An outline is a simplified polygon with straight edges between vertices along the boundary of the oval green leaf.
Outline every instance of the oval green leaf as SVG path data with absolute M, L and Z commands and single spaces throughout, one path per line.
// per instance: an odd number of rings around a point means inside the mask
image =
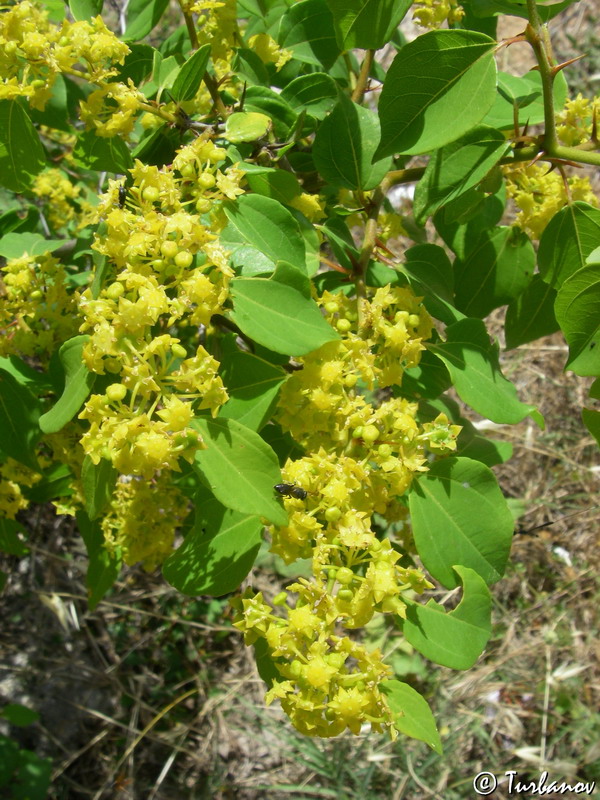
M 186 595 L 208 595 L 218 597 L 236 590 L 252 568 L 261 544 L 263 527 L 258 516 L 251 516 L 226 508 L 216 500 L 211 500 L 197 507 L 197 520 L 193 530 L 189 532 L 183 543 L 164 563 L 162 569 L 165 579 L 176 589 Z
M 332 66 L 340 54 L 340 50 L 337 44 L 332 15 L 324 0 L 304 0 L 293 4 L 281 19 L 279 30 L 278 41 L 282 48 L 293 51 L 294 59 L 321 67 L 327 70 Z
M 181 102 L 190 100 L 194 98 L 202 82 L 208 63 L 211 52 L 211 44 L 206 44 L 198 49 L 181 67 L 172 85 L 170 93 L 175 102 Z
M 39 427 L 40 411 L 38 399 L 8 371 L 0 368 L 0 429 L 1 433 L 0 444 L 3 453 L 35 470 L 39 469 L 34 449 L 41 435 Z
M 461 457 L 450 457 L 434 463 L 413 485 L 409 495 L 409 505 L 415 543 L 420 556 L 427 570 L 446 587 L 453 588 L 458 584 L 453 568 L 456 563 L 474 569 L 489 585 L 502 578 L 507 562 L 513 533 L 513 519 L 494 475 L 489 468 L 477 461 Z
M 26 112 L 18 100 L 0 100 L 0 184 L 12 192 L 25 192 L 31 185 L 34 178 L 44 167 L 46 163 L 45 152 L 38 134 Z
M 466 315 L 472 317 L 485 317 L 493 310 L 512 301 L 522 293 L 531 281 L 535 266 L 535 251 L 527 235 L 517 227 L 497 227 L 491 231 L 482 233 L 477 242 L 464 260 L 457 258 L 454 265 L 456 291 L 455 296 L 456 307 Z
M 63 393 L 51 410 L 39 418 L 39 426 L 44 433 L 54 433 L 60 430 L 75 416 L 90 393 L 96 378 L 96 374 L 89 371 L 83 360 L 83 348 L 89 337 L 88 335 L 80 335 L 70 339 L 62 345 L 59 351 L 59 357 L 65 376 L 65 384 Z
M 245 334 L 260 344 L 276 352 L 287 355 L 300 356 L 316 349 L 326 342 L 339 338 L 339 334 L 326 322 L 315 302 L 296 289 L 273 280 L 257 278 L 236 278 L 230 284 L 234 306 L 231 317 Z
M 491 634 L 491 596 L 483 579 L 475 571 L 457 564 L 454 568 L 463 585 L 463 598 L 457 607 L 448 614 L 441 605 L 431 600 L 424 606 L 404 598 L 407 605 L 407 615 L 405 620 L 400 620 L 400 625 L 407 640 L 422 654 L 435 663 L 454 669 L 466 670 L 473 666 L 485 647 Z
M 343 50 L 350 50 L 355 48 L 366 49 L 378 49 L 383 47 L 392 37 L 398 25 L 405 15 L 412 4 L 412 0 L 327 0 L 327 4 L 332 12 L 338 43 Z
M 389 69 L 379 103 L 379 112 L 382 132 L 380 145 L 376 154 L 378 158 L 396 153 L 407 154 L 421 154 L 441 147 L 465 134 L 482 120 L 494 101 L 496 86 L 496 67 L 492 52 L 497 43 L 487 35 L 465 30 L 433 31 L 420 36 L 402 48 Z
M 282 370 L 274 366 L 263 359 L 249 353 L 239 351 L 225 355 L 221 361 L 221 374 L 230 399 L 220 408 L 220 418 L 235 419 L 252 430 L 259 431 L 268 420 L 276 402 L 279 390 L 286 377 Z
M 559 330 L 559 325 L 554 314 L 554 304 L 557 292 L 543 280 L 540 274 L 536 273 L 524 292 L 512 301 L 508 307 L 505 320 L 505 329 L 506 349 L 511 349 L 523 344 L 528 343 Z
M 275 263 L 281 259 L 285 259 L 306 273 L 306 250 L 298 222 L 287 209 L 274 199 L 264 196 L 247 194 L 239 197 L 235 203 L 225 204 L 225 209 L 231 228 L 238 233 L 241 240 L 249 243 Z
M 354 189 L 370 190 L 379 184 L 393 164 L 390 157 L 373 161 L 380 135 L 379 121 L 375 113 L 342 95 L 331 113 L 322 123 L 317 132 L 314 142 L 312 155 L 315 165 L 321 176 L 333 186 Z
M 380 685 L 380 689 L 387 699 L 388 704 L 394 716 L 394 724 L 398 731 L 408 736 L 427 743 L 435 752 L 441 755 L 443 751 L 441 741 L 432 712 L 424 697 L 408 684 L 395 680 L 385 680 Z
M 429 161 L 423 176 L 417 185 L 414 198 L 414 212 L 416 221 L 421 224 L 446 204 L 454 200 L 479 183 L 506 152 L 508 145 L 504 136 L 500 131 L 484 126 L 479 126 L 453 142 L 436 151 Z
M 564 281 L 558 292 L 555 303 L 556 319 L 569 346 L 569 356 L 565 367 L 582 376 L 600 376 L 600 264 L 587 264 Z
M 283 90 L 281 95 L 296 112 L 306 111 L 309 115 L 317 119 L 323 119 L 336 102 L 338 94 L 335 82 L 328 74 L 318 72 L 300 76 L 289 83 Z
M 271 127 L 271 122 L 270 117 L 258 112 L 237 112 L 232 114 L 227 118 L 224 136 L 230 143 L 249 142 L 255 141 L 265 136 Z
M 197 418 L 190 423 L 203 437 L 208 449 L 196 452 L 195 466 L 214 495 L 224 506 L 243 513 L 263 517 L 276 525 L 287 525 L 287 514 L 276 498 L 272 487 L 282 479 L 277 459 L 273 450 L 258 434 L 233 419 L 221 419 Z
M 427 348 L 443 361 L 453 380 L 454 386 L 461 399 L 480 414 L 495 422 L 514 424 L 520 421 L 530 414 L 534 414 L 537 422 L 540 418 L 535 406 L 527 405 L 518 400 L 515 386 L 502 375 L 499 364 L 497 343 L 492 343 L 483 322 L 479 320 L 466 318 L 446 327 L 447 342 L 429 343 Z
M 600 238 L 600 210 L 582 201 L 577 201 L 559 211 L 549 222 L 540 239 L 538 254 L 538 266 L 543 279 L 557 290 L 566 279 L 584 266 L 589 255 L 598 245 Z

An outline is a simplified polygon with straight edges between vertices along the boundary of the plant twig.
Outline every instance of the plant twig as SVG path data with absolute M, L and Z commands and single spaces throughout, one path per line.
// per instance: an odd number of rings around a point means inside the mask
M 365 56 L 363 60 L 357 82 L 351 96 L 353 102 L 360 103 L 366 90 L 373 61 L 375 51 L 371 49 L 365 52 Z

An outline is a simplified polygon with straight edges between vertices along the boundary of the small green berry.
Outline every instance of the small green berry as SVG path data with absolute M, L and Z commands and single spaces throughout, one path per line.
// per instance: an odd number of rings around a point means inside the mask
M 363 427 L 362 433 L 362 437 L 363 441 L 368 442 L 373 442 L 379 437 L 380 433 L 378 429 L 375 425 L 370 424 Z
M 153 186 L 146 186 L 142 192 L 142 196 L 145 201 L 153 203 L 159 200 L 160 196 L 160 192 L 158 188 Z
M 111 402 L 117 402 L 122 401 L 128 391 L 124 385 L 119 383 L 115 383 L 108 386 L 106 390 L 106 395 Z
M 174 258 L 174 262 L 176 266 L 183 269 L 188 268 L 192 264 L 193 260 L 193 255 L 187 251 L 179 251 Z
M 200 188 L 204 190 L 208 190 L 213 188 L 216 183 L 216 179 L 211 173 L 205 172 L 198 176 L 197 183 Z

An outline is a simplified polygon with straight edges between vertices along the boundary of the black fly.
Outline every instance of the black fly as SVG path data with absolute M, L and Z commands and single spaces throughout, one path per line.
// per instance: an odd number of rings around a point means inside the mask
M 290 497 L 301 500 L 305 500 L 308 494 L 306 490 L 299 486 L 294 484 L 281 483 L 275 485 L 274 488 L 279 494 L 285 497 Z
M 120 185 L 118 191 L 118 204 L 120 209 L 124 208 L 127 196 L 127 190 L 125 185 Z

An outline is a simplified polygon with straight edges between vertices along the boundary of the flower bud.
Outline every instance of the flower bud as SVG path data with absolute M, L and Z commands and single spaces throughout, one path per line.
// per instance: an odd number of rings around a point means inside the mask
M 126 388 L 123 384 L 115 383 L 108 386 L 106 390 L 106 395 L 111 402 L 117 402 L 123 400 L 127 392 Z

